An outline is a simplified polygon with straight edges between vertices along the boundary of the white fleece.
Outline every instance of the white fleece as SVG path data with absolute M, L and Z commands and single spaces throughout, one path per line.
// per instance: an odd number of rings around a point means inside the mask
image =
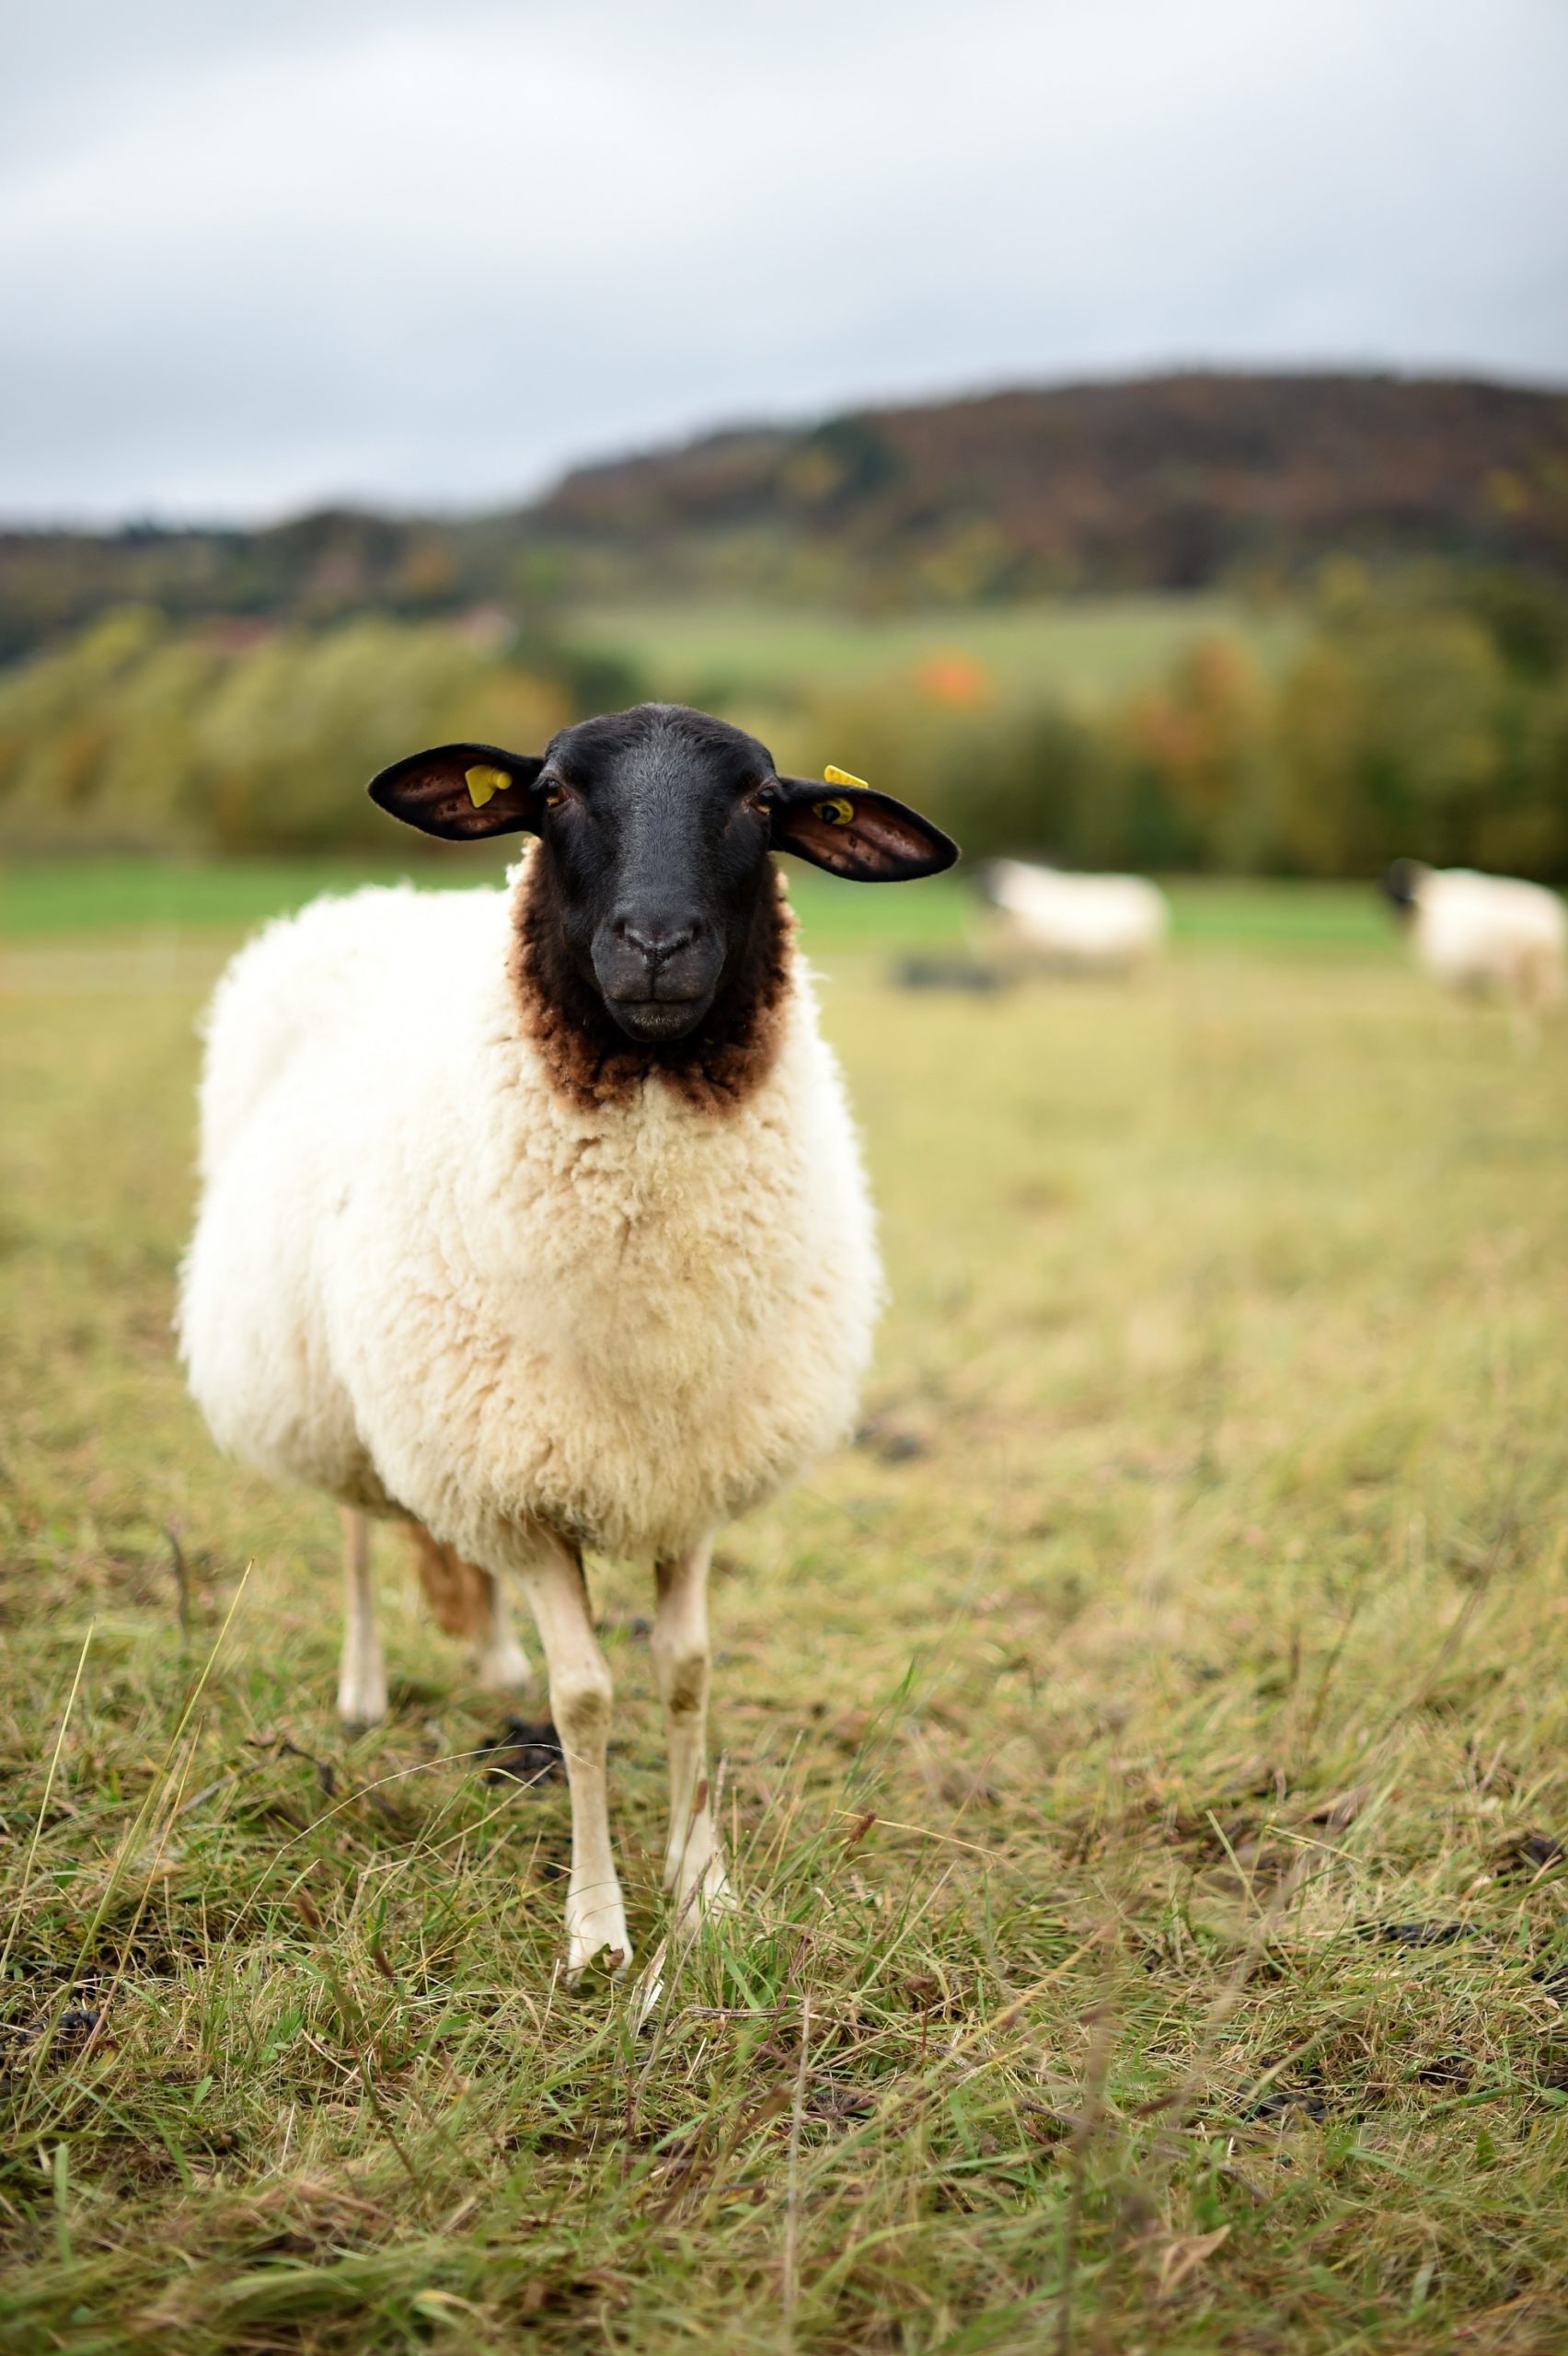
M 1145 879 L 1136 876 L 1079 874 L 1018 860 L 997 860 L 990 866 L 992 894 L 1019 951 L 1066 969 L 1121 971 L 1157 956 L 1164 947 L 1169 927 L 1169 907 L 1163 892 Z
M 745 1102 L 721 1115 L 695 1110 L 655 1076 L 628 1103 L 581 1112 L 557 1095 L 522 1030 L 508 980 L 509 895 L 499 890 L 423 895 L 405 885 L 319 901 L 271 925 L 239 953 L 221 978 L 210 1011 L 202 1104 L 202 1203 L 183 1276 L 179 1329 L 191 1389 L 220 1444 L 262 1470 L 378 1511 L 404 1510 L 474 1563 L 499 1572 L 531 1559 L 534 1517 L 612 1556 L 670 1557 L 768 1496 L 840 1438 L 851 1422 L 882 1290 L 872 1217 L 842 1083 L 798 958 L 775 1067 Z
M 1414 879 L 1414 947 L 1419 963 L 1436 979 L 1454 987 L 1498 988 L 1538 1007 L 1557 1003 L 1568 993 L 1568 912 L 1558 895 L 1529 882 L 1471 871 L 1416 869 Z

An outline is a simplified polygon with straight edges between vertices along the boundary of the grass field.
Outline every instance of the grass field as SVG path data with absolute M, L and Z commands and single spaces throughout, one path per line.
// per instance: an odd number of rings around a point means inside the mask
M 557 1978 L 565 1790 L 490 1785 L 472 1752 L 498 1726 L 419 1612 L 398 1545 L 382 1542 L 396 1713 L 381 1732 L 346 1744 L 332 1721 L 337 1593 L 334 1516 L 224 1466 L 181 1393 L 167 1328 L 188 1214 L 197 985 L 256 904 L 98 902 L 131 928 L 89 933 L 79 899 L 29 928 L 14 875 L 0 999 L 0 1417 L 3 2114 L 0 2134 L 0 2342 L 9 2350 L 501 2350 L 1295 2351 L 1559 2350 L 1568 2291 L 1568 1040 L 1517 1061 L 1500 1015 L 1432 1002 L 1352 897 L 1195 892 L 1170 974 L 1143 988 L 1043 986 L 984 999 L 898 991 L 885 974 L 894 939 L 958 937 L 952 899 L 861 893 L 857 907 L 913 911 L 879 941 L 827 899 L 807 908 L 882 1203 L 893 1293 L 860 1443 L 725 1540 L 715 1593 L 717 1748 L 744 1910 L 685 1958 L 652 2034 L 637 2035 L 623 1989 Z M 594 1590 L 619 1694 L 613 1796 L 635 1938 L 657 1941 L 664 1773 L 640 1573 L 596 1565 Z
M 400 880 L 408 865 L 314 860 L 179 861 L 152 858 L 21 860 L 0 865 L 0 943 L 66 941 L 123 956 L 128 950 L 167 947 L 172 936 L 222 951 L 232 938 L 227 929 L 296 907 L 318 893 Z M 1395 943 L 1387 911 L 1368 886 L 1185 878 L 1170 884 L 1176 939 L 1186 943 L 1389 953 Z M 961 879 L 938 879 L 912 889 L 866 890 L 798 865 L 791 869 L 790 890 L 813 948 L 855 950 L 881 943 L 939 947 L 961 943 L 970 928 L 971 895 Z M 424 886 L 455 887 L 500 879 L 507 859 L 486 849 L 434 860 L 415 870 Z
M 933 660 L 959 655 L 980 666 L 998 699 L 1055 698 L 1094 707 L 1162 675 L 1195 641 L 1219 634 L 1240 640 L 1266 670 L 1279 665 L 1300 641 L 1302 623 L 1289 609 L 1268 610 L 1214 595 L 1175 595 L 1093 599 L 1052 599 L 871 618 L 815 609 L 679 601 L 589 609 L 572 616 L 571 635 L 583 645 L 628 657 L 654 693 L 703 703 L 739 698 L 767 702 L 803 685 L 841 687 L 916 674 Z

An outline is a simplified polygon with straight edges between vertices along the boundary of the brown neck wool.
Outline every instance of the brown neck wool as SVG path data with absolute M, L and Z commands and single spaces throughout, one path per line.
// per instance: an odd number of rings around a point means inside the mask
M 626 1037 L 568 954 L 548 853 L 542 845 L 531 854 L 515 891 L 510 978 L 525 1032 L 559 1095 L 582 1112 L 628 1102 L 654 1076 L 698 1111 L 724 1114 L 742 1105 L 767 1078 L 777 1056 L 793 971 L 795 922 L 780 873 L 764 886 L 745 951 L 700 1027 L 686 1039 L 642 1044 Z

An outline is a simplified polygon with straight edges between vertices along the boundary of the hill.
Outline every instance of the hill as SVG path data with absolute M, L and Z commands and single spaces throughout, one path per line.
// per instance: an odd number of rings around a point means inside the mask
M 802 433 L 738 433 L 573 473 L 528 519 L 533 528 L 631 558 L 660 550 L 685 566 L 756 531 L 779 533 L 796 550 L 822 543 L 870 572 L 897 564 L 947 595 L 994 595 L 1043 589 L 1195 588 L 1213 584 L 1239 567 L 1293 570 L 1330 551 L 1500 556 L 1560 565 L 1568 560 L 1568 397 L 1473 382 L 1377 377 L 1188 375 L 1032 391 L 846 415 Z
M 1366 375 L 1189 374 L 851 412 L 807 426 L 745 429 L 577 469 L 533 506 L 477 518 L 404 518 L 329 510 L 261 530 L 167 530 L 146 525 L 113 534 L 0 533 L 0 655 L 17 653 L 115 604 L 142 600 L 179 618 L 309 624 L 367 609 L 431 616 L 491 604 L 537 623 L 565 603 L 675 590 L 878 606 L 961 604 L 1056 592 L 1203 588 L 1239 578 L 1290 580 L 1332 552 L 1353 550 L 1375 561 L 1431 556 L 1520 563 L 1568 576 L 1568 395 L 1475 382 Z

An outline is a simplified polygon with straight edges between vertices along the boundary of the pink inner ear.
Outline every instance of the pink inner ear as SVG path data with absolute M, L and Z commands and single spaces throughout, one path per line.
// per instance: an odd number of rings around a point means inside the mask
M 871 790 L 830 791 L 801 778 L 785 780 L 790 799 L 779 817 L 774 838 L 778 849 L 790 849 L 836 873 L 862 882 L 898 882 L 935 873 L 951 865 L 958 855 L 956 845 L 920 814 Z M 836 824 L 833 814 L 847 803 L 851 814 L 847 824 Z
M 473 840 L 528 825 L 532 812 L 532 780 L 541 764 L 477 745 L 460 744 L 410 757 L 372 780 L 371 791 L 379 805 L 415 826 L 446 839 Z M 476 803 L 469 787 L 468 771 L 476 767 L 504 775 L 511 781 L 498 787 L 481 803 Z
M 834 872 L 862 874 L 890 862 L 895 865 L 923 858 L 929 847 L 926 839 L 874 803 L 857 801 L 853 821 L 845 826 L 821 817 L 810 803 L 790 811 L 787 833 L 795 844 Z
M 476 804 L 467 786 L 467 768 L 476 764 L 477 756 L 467 756 L 432 765 L 412 783 L 414 795 L 431 815 L 438 817 L 444 825 L 475 836 L 483 836 L 518 805 L 515 783 L 497 790 L 483 804 Z
M 851 826 L 842 829 L 829 827 L 828 832 L 842 832 L 853 838 L 860 849 L 901 860 L 922 859 L 931 850 L 929 836 L 907 824 L 898 814 L 874 803 L 859 803 Z

